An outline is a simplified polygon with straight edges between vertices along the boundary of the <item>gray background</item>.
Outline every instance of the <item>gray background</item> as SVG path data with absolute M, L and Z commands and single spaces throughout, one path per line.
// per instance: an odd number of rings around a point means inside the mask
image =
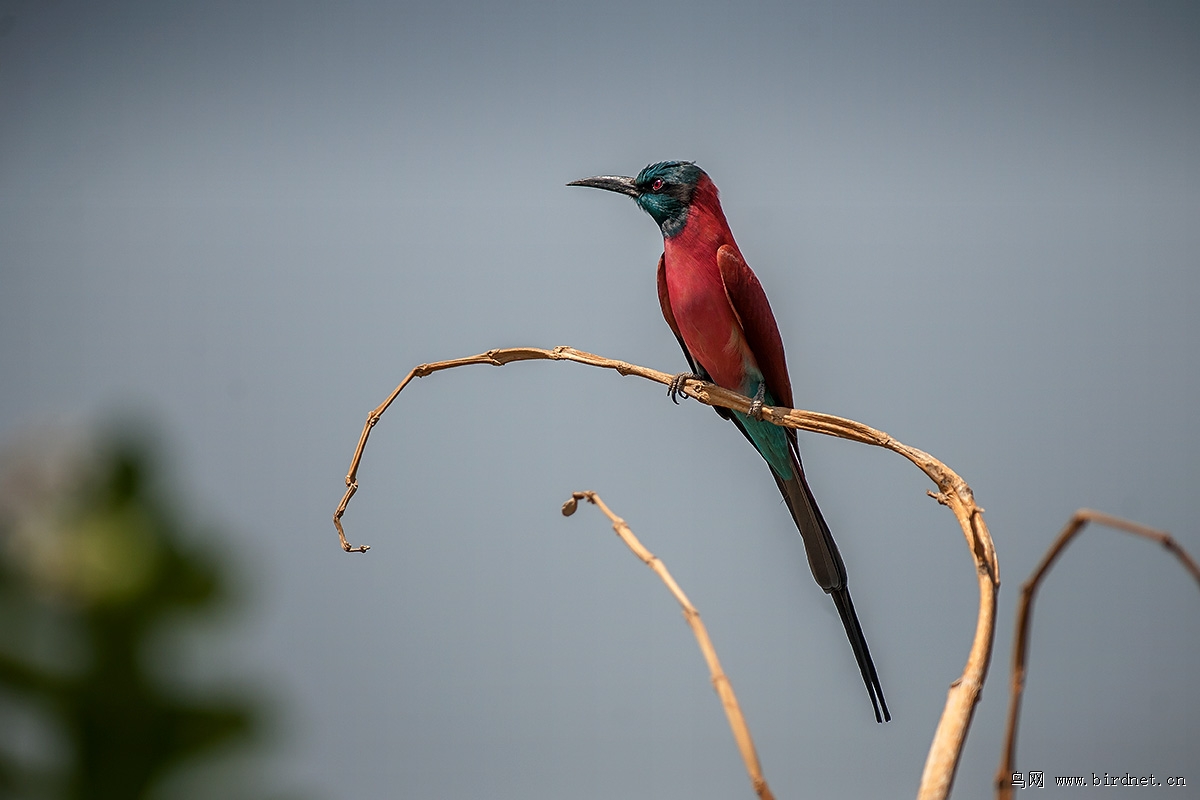
M 639 3 L 64 3 L 0 2 L 0 437 L 9 442 L 40 426 L 100 421 L 131 409 L 162 435 L 193 511 L 227 536 L 253 605 L 233 637 L 195 647 L 196 674 L 249 674 L 280 709 L 264 782 L 321 797 L 750 797 L 747 781 L 693 640 L 664 588 L 614 538 L 593 508 L 564 521 L 558 508 L 572 489 L 596 489 L 665 561 L 702 612 L 750 721 L 767 777 L 778 796 L 896 797 L 914 792 L 948 683 L 960 674 L 974 625 L 977 592 L 971 563 L 952 516 L 923 495 L 932 484 L 896 455 L 814 435 L 801 436 L 810 479 L 839 542 L 895 721 L 877 726 L 832 605 L 817 588 L 767 469 L 732 427 L 693 401 L 674 408 L 658 386 L 566 363 L 464 369 L 416 382 L 376 428 L 346 521 L 351 539 L 375 546 L 366 556 L 341 553 L 330 520 L 363 418 L 413 364 L 514 345 L 571 346 L 675 372 L 684 362 L 658 310 L 652 271 L 662 243 L 654 223 L 624 198 L 562 185 L 592 173 L 634 173 L 651 160 L 695 158 L 715 179 L 742 250 L 767 288 L 786 343 L 798 405 L 859 419 L 940 457 L 972 485 L 996 540 L 1004 584 L 993 668 L 957 780 L 961 797 L 988 794 L 1002 736 L 1014 604 L 1021 584 L 1072 511 L 1088 505 L 1169 530 L 1200 555 L 1196 521 L 1200 315 L 1200 14 L 1194 4 L 809 5 Z M 1200 603 L 1194 583 L 1159 549 L 1097 529 L 1070 550 L 1039 598 L 1018 765 L 1054 774 L 1181 774 L 1200 786 Z

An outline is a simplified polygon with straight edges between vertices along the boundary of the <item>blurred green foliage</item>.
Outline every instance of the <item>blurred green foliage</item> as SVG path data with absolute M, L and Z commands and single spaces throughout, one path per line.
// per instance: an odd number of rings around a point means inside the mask
M 160 781 L 185 762 L 194 764 L 222 744 L 244 739 L 256 729 L 261 713 L 246 691 L 214 698 L 170 679 L 154 658 L 164 633 L 189 617 L 178 612 L 212 611 L 227 596 L 228 567 L 189 538 L 157 479 L 150 447 L 117 436 L 99 447 L 39 445 L 25 454 L 4 460 L 0 486 L 0 798 L 128 799 L 163 796 Z

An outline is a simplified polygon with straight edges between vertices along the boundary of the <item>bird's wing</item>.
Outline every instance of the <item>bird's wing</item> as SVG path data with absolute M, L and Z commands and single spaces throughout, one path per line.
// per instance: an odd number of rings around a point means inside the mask
M 766 295 L 755 275 L 735 248 L 724 244 L 717 251 L 717 261 L 727 297 L 741 325 L 747 342 L 763 374 L 767 388 L 777 403 L 792 408 L 792 392 L 781 337 Z M 663 291 L 660 261 L 660 297 Z

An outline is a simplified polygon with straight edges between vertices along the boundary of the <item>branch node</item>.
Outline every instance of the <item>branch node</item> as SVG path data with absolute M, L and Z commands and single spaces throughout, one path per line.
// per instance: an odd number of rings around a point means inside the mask
M 926 495 L 935 500 L 940 504 L 944 506 L 949 506 L 950 500 L 948 495 L 943 492 L 935 492 L 931 490 L 927 490 Z

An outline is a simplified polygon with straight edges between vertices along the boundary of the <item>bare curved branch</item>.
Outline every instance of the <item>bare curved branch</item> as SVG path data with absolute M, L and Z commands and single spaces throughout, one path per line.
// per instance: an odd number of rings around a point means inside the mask
M 955 514 L 974 560 L 980 594 L 976 631 L 963 674 L 950 685 L 947 700 L 929 752 L 918 792 L 918 800 L 941 800 L 949 795 L 969 727 L 988 669 L 994 641 L 996 601 L 999 588 L 999 569 L 994 547 L 980 508 L 976 505 L 970 487 L 952 470 L 926 452 L 904 445 L 885 433 L 857 422 L 826 414 L 775 407 L 763 407 L 763 418 L 775 424 L 890 449 L 908 459 L 935 483 L 939 491 L 928 493 Z M 345 479 L 347 489 L 332 518 L 342 546 L 348 552 L 365 552 L 370 546 L 352 546 L 346 538 L 341 521 L 350 500 L 358 489 L 357 472 L 370 431 L 410 381 L 442 370 L 476 364 L 499 366 L 518 361 L 537 360 L 572 361 L 636 376 L 670 386 L 674 375 L 566 347 L 549 348 L 505 348 L 463 358 L 420 365 L 409 372 L 384 402 L 369 413 Z M 706 382 L 689 379 L 684 382 L 683 393 L 706 404 L 748 413 L 751 399 Z
M 997 797 L 1001 800 L 1011 800 L 1013 792 L 1012 779 L 1015 763 L 1017 729 L 1025 681 L 1029 632 L 1034 597 L 1039 586 L 1054 563 L 1070 542 L 1091 522 L 1157 542 L 1173 554 L 1200 585 L 1200 568 L 1190 556 L 1170 535 L 1124 519 L 1089 509 L 1081 509 L 1076 511 L 1029 578 L 1023 585 L 1018 603 L 1010 687 L 1010 700 L 1004 748 L 995 780 Z

